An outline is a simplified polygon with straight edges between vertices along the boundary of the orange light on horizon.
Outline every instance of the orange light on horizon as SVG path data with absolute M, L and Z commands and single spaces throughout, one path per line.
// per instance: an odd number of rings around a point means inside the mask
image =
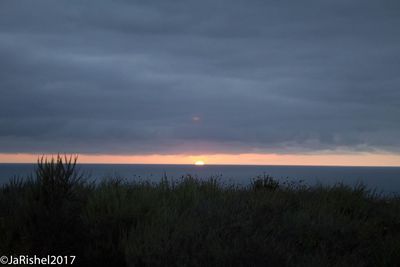
M 197 166 L 201 166 L 205 165 L 204 161 L 198 160 L 200 161 L 196 161 L 195 164 Z
M 157 154 L 149 155 L 109 155 L 77 154 L 78 158 L 78 163 L 91 164 L 185 164 L 192 165 L 198 161 L 207 162 L 207 165 L 298 165 L 341 166 L 387 166 L 400 167 L 400 154 L 378 153 L 342 153 L 334 154 L 330 153 L 310 154 L 271 154 L 253 153 L 231 154 L 216 154 L 194 155 L 183 154 L 167 155 L 161 155 Z M 10 154 L 0 153 L 0 163 L 36 163 L 37 159 L 43 154 Z

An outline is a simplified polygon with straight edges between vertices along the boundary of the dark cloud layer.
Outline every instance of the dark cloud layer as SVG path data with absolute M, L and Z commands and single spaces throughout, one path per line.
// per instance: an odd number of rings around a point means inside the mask
M 0 152 L 57 152 L 138 154 L 146 153 L 283 152 L 291 153 L 330 150 L 370 151 L 379 150 L 400 153 L 400 3 L 393 0 L 319 1 L 160 1 L 27 1 L 5 0 L 0 2 Z

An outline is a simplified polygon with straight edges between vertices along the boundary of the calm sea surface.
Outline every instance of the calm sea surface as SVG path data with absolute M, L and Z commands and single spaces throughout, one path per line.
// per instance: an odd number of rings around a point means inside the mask
M 400 193 L 400 167 L 328 167 L 306 166 L 255 166 L 209 165 L 203 166 L 181 165 L 122 165 L 79 164 L 78 169 L 84 172 L 93 179 L 101 179 L 109 177 L 121 177 L 131 180 L 144 180 L 159 181 L 165 173 L 169 178 L 178 179 L 183 175 L 190 174 L 201 179 L 205 179 L 211 177 L 219 177 L 222 182 L 246 185 L 255 177 L 259 175 L 268 174 L 279 180 L 283 181 L 287 180 L 292 181 L 304 180 L 306 184 L 313 185 L 318 183 L 326 185 L 341 182 L 350 185 L 354 185 L 361 182 L 370 188 L 385 193 Z M 11 178 L 15 176 L 25 177 L 34 171 L 35 165 L 31 164 L 0 164 L 0 184 L 4 184 Z

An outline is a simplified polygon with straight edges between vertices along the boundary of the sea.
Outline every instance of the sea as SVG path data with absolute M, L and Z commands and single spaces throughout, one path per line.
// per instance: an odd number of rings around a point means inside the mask
M 173 180 L 178 180 L 183 176 L 190 175 L 199 179 L 218 178 L 222 184 L 229 185 L 248 186 L 255 177 L 269 175 L 281 182 L 293 182 L 308 185 L 332 185 L 338 183 L 342 183 L 351 186 L 356 186 L 362 184 L 379 194 L 389 194 L 400 195 L 400 167 L 349 167 L 315 166 L 261 166 L 239 165 L 206 165 L 202 166 L 186 165 L 112 164 L 78 164 L 76 168 L 86 176 L 88 180 L 97 182 L 105 179 L 114 178 L 124 179 L 128 181 L 145 181 L 158 182 L 164 177 Z M 0 164 L 0 184 L 4 184 L 14 177 L 24 178 L 34 174 L 35 164 Z

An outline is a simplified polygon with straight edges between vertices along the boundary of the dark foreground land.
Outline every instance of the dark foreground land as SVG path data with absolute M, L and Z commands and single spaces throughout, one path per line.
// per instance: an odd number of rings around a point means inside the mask
M 39 160 L 35 177 L 24 180 L 14 179 L 2 187 L 0 193 L 0 255 L 76 255 L 74 266 L 400 266 L 400 199 L 396 197 L 385 197 L 372 194 L 362 186 L 352 188 L 342 185 L 330 187 L 309 187 L 298 184 L 280 184 L 268 177 L 259 177 L 248 187 L 224 186 L 215 180 L 200 181 L 188 176 L 175 183 L 163 178 L 159 184 L 144 182 L 127 182 L 115 179 L 95 184 L 87 183 L 74 169 L 74 161 L 59 158 L 53 161 Z

